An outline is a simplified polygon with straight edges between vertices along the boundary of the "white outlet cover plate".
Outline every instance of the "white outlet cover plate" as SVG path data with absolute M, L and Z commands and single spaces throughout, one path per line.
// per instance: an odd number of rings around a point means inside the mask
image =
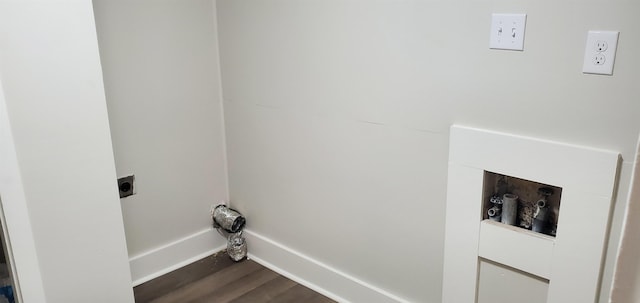
M 619 35 L 619 31 L 588 31 L 587 40 L 585 48 L 583 67 L 583 73 L 593 74 L 612 75 L 614 65 L 618 39 Z
M 524 39 L 526 20 L 526 14 L 498 14 L 494 13 L 492 16 L 490 38 L 490 49 L 517 50 L 522 51 L 524 48 Z

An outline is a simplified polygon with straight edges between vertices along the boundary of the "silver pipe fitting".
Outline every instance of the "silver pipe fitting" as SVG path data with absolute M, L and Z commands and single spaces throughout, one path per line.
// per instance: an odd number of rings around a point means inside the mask
M 501 222 L 505 224 L 512 225 L 516 225 L 517 218 L 518 202 L 518 195 L 508 193 L 503 195 L 502 213 Z
M 542 233 L 544 233 L 547 226 L 548 216 L 548 211 L 547 202 L 544 198 L 536 202 L 537 207 L 533 217 L 532 231 Z
M 494 205 L 494 206 L 488 209 L 487 213 L 489 217 L 489 219 L 495 221 L 500 222 L 501 220 L 501 208 L 497 206 Z

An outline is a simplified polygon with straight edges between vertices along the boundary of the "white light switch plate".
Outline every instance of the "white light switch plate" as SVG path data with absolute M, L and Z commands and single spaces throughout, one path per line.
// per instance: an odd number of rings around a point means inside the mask
M 618 31 L 590 31 L 588 32 L 583 65 L 583 73 L 595 74 L 612 75 L 619 33 Z
M 524 48 L 524 39 L 526 20 L 526 14 L 492 14 L 491 30 L 490 35 L 490 48 L 493 49 L 514 50 L 518 50 L 522 51 Z

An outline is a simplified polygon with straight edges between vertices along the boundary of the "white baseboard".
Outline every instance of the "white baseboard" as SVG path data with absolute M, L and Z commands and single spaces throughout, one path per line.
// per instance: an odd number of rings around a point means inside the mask
M 341 303 L 356 302 L 396 303 L 408 301 L 349 275 L 309 257 L 249 230 L 245 230 L 244 234 L 247 240 L 249 258 L 262 265 L 278 273 L 334 300 Z
M 226 240 L 217 233 L 214 229 L 210 228 L 196 233 L 154 249 L 132 257 L 129 260 L 132 278 L 133 282 L 133 286 L 136 286 L 189 264 L 213 254 L 226 248 Z

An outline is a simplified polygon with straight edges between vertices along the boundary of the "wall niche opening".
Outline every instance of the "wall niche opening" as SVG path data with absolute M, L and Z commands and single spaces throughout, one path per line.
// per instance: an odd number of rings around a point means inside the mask
M 484 171 L 482 219 L 495 221 L 540 233 L 555 237 L 559 218 L 562 191 L 561 187 L 537 182 L 492 172 Z

